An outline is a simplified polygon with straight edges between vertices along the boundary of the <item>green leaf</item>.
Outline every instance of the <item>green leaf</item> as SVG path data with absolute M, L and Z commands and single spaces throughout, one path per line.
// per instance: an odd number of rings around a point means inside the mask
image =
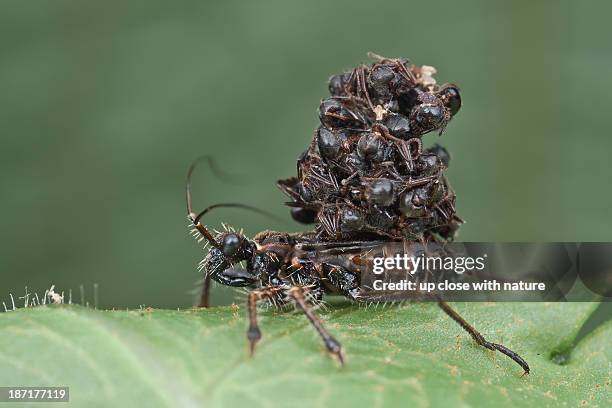
M 374 308 L 340 305 L 319 313 L 329 329 L 344 345 L 347 363 L 343 368 L 324 353 L 322 344 L 304 317 L 297 313 L 270 311 L 259 313 L 263 336 L 254 358 L 247 357 L 245 309 L 227 307 L 198 310 L 97 311 L 75 306 L 51 306 L 17 310 L 0 315 L 0 386 L 69 386 L 71 402 L 78 406 L 234 406 L 265 407 L 290 405 L 295 407 L 344 406 L 569 406 L 611 406 L 609 397 L 612 325 L 610 320 L 580 341 L 564 366 L 554 363 L 551 357 L 560 350 L 569 350 L 580 328 L 597 305 L 592 303 L 455 303 L 456 309 L 491 341 L 500 342 L 521 354 L 531 364 L 532 374 L 521 378 L 521 368 L 505 356 L 477 346 L 461 328 L 442 313 L 435 304 L 415 304 Z

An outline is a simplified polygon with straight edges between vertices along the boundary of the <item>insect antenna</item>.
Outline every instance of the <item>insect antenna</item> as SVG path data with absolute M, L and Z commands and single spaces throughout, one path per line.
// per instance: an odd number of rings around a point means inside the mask
M 280 220 L 280 218 L 268 212 L 253 206 L 239 203 L 222 203 L 214 204 L 197 213 L 193 211 L 191 187 L 191 178 L 196 165 L 203 160 L 207 160 L 212 167 L 211 157 L 203 156 L 194 161 L 190 167 L 187 174 L 185 187 L 186 193 L 186 201 L 188 217 L 198 231 L 216 248 L 220 248 L 220 244 L 215 239 L 213 235 L 200 221 L 205 214 L 216 208 L 239 208 L 249 210 L 256 213 L 276 220 Z

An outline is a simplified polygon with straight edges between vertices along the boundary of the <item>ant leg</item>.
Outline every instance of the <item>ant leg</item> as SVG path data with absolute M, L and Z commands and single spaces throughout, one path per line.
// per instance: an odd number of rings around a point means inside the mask
M 360 87 L 362 92 L 365 96 L 369 107 L 372 111 L 374 111 L 374 107 L 371 100 L 367 87 L 366 79 L 365 76 L 365 72 L 367 68 L 366 66 L 362 65 L 361 65 L 359 69 L 358 76 L 358 82 L 360 82 Z
M 341 365 L 344 365 L 344 360 L 341 345 L 327 330 L 323 325 L 321 321 L 314 312 L 311 304 L 306 299 L 306 292 L 303 286 L 294 286 L 287 291 L 288 297 L 294 300 L 299 309 L 303 312 L 322 339 L 327 350 L 330 353 L 337 357 Z
M 454 320 L 466 331 L 467 331 L 478 344 L 488 349 L 499 351 L 509 357 L 523 368 L 524 371 L 523 376 L 530 373 L 530 369 L 528 364 L 520 355 L 500 344 L 492 343 L 487 341 L 482 334 L 481 334 L 462 317 L 452 308 L 447 303 L 442 301 L 438 301 L 439 307 L 450 317 Z
M 201 290 L 199 302 L 197 306 L 197 307 L 204 308 L 208 308 L 210 303 L 209 302 L 210 296 L 211 278 L 209 274 L 205 274 L 205 275 Z
M 261 338 L 261 333 L 257 321 L 257 303 L 262 300 L 273 300 L 281 295 L 281 289 L 278 287 L 267 287 L 263 288 L 257 289 L 249 292 L 247 302 L 247 310 L 249 322 L 249 327 L 247 331 L 247 337 L 249 344 L 250 355 L 253 356 L 254 354 L 256 344 Z M 280 298 L 275 300 L 281 300 Z
M 289 196 L 289 197 L 295 201 L 301 201 L 301 196 L 298 190 L 298 185 L 299 181 L 295 176 L 290 178 L 281 180 L 278 180 L 276 184 L 280 188 L 282 192 Z

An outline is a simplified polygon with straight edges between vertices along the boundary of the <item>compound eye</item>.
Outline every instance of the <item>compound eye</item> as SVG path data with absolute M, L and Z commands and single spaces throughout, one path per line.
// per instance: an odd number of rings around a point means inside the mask
M 236 234 L 228 234 L 223 237 L 222 244 L 222 250 L 224 254 L 229 257 L 236 255 L 236 254 L 240 247 L 241 241 L 240 237 Z
M 453 86 L 449 86 L 442 89 L 439 94 L 445 105 L 449 109 L 452 116 L 453 116 L 460 110 L 461 106 L 461 99 L 458 87 Z

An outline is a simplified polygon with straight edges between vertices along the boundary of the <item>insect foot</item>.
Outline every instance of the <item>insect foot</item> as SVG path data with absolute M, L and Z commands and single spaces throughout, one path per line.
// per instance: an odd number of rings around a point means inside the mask
M 255 326 L 249 326 L 249 328 L 247 331 L 247 338 L 249 342 L 249 350 L 251 357 L 253 356 L 255 351 L 255 347 L 257 343 L 261 338 L 261 332 L 259 328 Z
M 295 302 L 297 308 L 302 311 L 323 341 L 327 351 L 331 354 L 336 357 L 341 365 L 344 365 L 344 359 L 340 343 L 327 331 L 320 319 L 314 312 L 312 304 L 308 302 L 305 296 L 309 290 L 301 286 L 294 286 L 287 291 L 287 296 Z
M 336 339 L 330 336 L 331 337 L 326 340 L 325 339 L 325 344 L 327 351 L 331 354 L 336 357 L 340 364 L 340 365 L 344 366 L 345 363 L 341 345 Z
M 459 324 L 464 330 L 470 334 L 476 343 L 490 350 L 499 351 L 510 358 L 524 369 L 522 376 L 524 376 L 530 373 L 530 368 L 528 364 L 519 354 L 500 344 L 488 342 L 481 333 L 480 333 L 452 308 L 445 302 L 439 300 L 438 304 L 441 309 L 451 318 Z

